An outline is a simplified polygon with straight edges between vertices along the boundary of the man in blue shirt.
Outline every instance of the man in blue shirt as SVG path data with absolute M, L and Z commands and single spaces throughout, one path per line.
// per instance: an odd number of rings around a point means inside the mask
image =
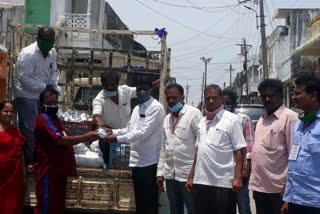
M 294 130 L 294 136 L 289 157 L 288 175 L 285 192 L 283 199 L 286 202 L 281 209 L 282 214 L 313 214 L 320 213 L 320 148 L 320 79 L 310 75 L 305 74 L 298 77 L 295 82 L 296 86 L 292 99 L 295 101 L 297 108 L 304 111 L 303 115 L 299 115 L 299 120 L 296 124 Z

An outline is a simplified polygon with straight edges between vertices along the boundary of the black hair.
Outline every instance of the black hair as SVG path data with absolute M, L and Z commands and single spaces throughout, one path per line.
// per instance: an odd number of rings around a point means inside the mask
M 38 39 L 42 39 L 44 34 L 49 34 L 53 36 L 54 39 L 55 35 L 55 32 L 53 28 L 46 26 L 39 28 L 38 33 Z
M 109 81 L 116 82 L 118 85 L 120 80 L 118 73 L 115 71 L 105 71 L 105 72 L 101 74 L 101 80 L 102 86 L 105 82 Z
M 283 96 L 283 84 L 280 80 L 276 79 L 267 79 L 263 80 L 260 84 L 259 83 L 258 90 L 261 95 L 261 92 L 268 88 L 275 89 L 277 93 L 281 95 L 282 98 Z
M 224 89 L 223 92 L 223 96 L 227 96 L 230 97 L 231 100 L 233 104 L 237 104 L 237 94 L 234 90 L 228 89 Z
M 210 90 L 217 90 L 219 95 L 219 96 L 223 96 L 222 90 L 221 87 L 215 84 L 211 84 L 207 86 L 206 85 L 204 92 L 205 93 Z
M 184 89 L 183 88 L 180 84 L 174 83 L 169 85 L 166 87 L 166 91 L 168 89 L 177 89 L 178 90 L 180 94 L 184 95 Z
M 306 93 L 311 94 L 309 93 L 317 92 L 317 97 L 319 102 L 320 100 L 320 80 L 319 78 L 307 73 L 305 74 L 300 74 L 297 78 L 295 82 L 296 85 L 304 85 Z
M 54 89 L 52 85 L 47 85 L 46 89 L 45 89 L 41 92 L 39 97 L 40 103 L 41 104 L 43 104 L 45 95 L 48 93 L 54 95 L 56 95 L 58 98 L 59 93 L 60 92 L 58 92 Z
M 8 101 L 4 101 L 0 103 L 0 110 L 1 112 L 6 104 L 11 104 L 13 107 L 15 111 L 15 104 L 14 106 L 13 102 Z
M 143 75 L 145 76 L 140 76 L 136 77 L 135 82 L 137 87 L 139 84 L 140 86 L 143 85 L 148 85 L 151 89 L 152 87 L 153 78 L 151 76 Z

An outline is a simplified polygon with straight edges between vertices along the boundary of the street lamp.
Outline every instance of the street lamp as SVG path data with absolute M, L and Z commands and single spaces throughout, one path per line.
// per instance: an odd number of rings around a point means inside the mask
M 201 57 L 200 59 L 205 63 L 205 76 L 204 80 L 205 84 L 204 82 L 205 89 L 207 85 L 207 64 L 210 63 L 211 59 L 212 61 L 212 57 L 210 58 Z
M 257 30 L 259 28 L 258 21 L 258 16 L 259 18 L 257 11 L 253 9 L 252 8 L 245 5 L 243 6 L 249 10 L 254 11 L 256 14 L 256 24 Z

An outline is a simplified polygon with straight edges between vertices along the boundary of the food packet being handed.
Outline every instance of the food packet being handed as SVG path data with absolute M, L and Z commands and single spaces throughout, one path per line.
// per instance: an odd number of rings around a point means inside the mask
M 99 128 L 95 131 L 100 135 L 100 138 L 105 138 L 103 137 L 107 136 L 107 133 L 105 129 L 103 128 Z

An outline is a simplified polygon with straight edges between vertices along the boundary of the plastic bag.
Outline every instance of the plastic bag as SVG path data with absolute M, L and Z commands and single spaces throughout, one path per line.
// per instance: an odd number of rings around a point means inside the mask
M 100 147 L 99 144 L 99 140 L 97 140 L 93 142 L 92 143 L 90 146 L 90 150 L 97 153 L 101 153 Z
M 84 143 L 81 143 L 77 144 L 73 146 L 74 150 L 75 155 L 76 154 L 81 153 L 87 152 L 85 151 L 90 151 L 90 150 Z
M 86 152 L 76 154 L 75 157 L 76 161 L 76 165 L 79 167 L 94 168 L 103 168 L 104 164 L 104 161 L 102 155 L 99 153 L 94 152 L 90 151 L 86 151 Z

